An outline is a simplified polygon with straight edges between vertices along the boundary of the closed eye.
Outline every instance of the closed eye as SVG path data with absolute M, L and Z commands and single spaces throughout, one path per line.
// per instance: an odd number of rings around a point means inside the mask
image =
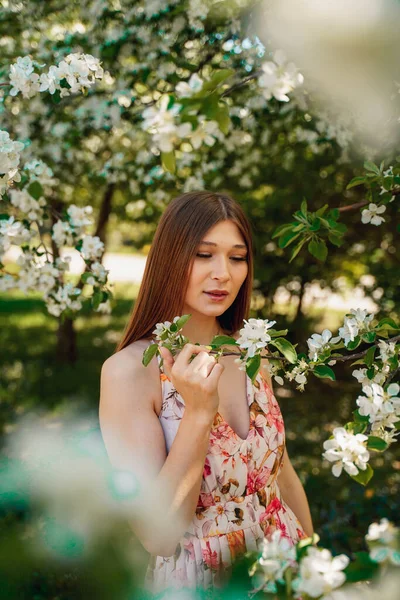
M 247 257 L 231 257 L 232 260 L 237 261 L 247 261 Z M 211 258 L 211 255 L 209 254 L 202 254 L 198 253 L 196 256 L 200 258 Z

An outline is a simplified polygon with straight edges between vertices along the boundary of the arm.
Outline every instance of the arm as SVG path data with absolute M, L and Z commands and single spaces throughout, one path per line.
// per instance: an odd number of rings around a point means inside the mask
M 151 365 L 144 367 L 141 362 L 143 350 L 132 347 L 110 357 L 103 365 L 101 377 L 101 389 L 99 415 L 101 430 L 110 461 L 115 468 L 129 470 L 135 474 L 141 487 L 139 498 L 132 505 L 132 514 L 136 515 L 132 523 L 132 527 L 145 549 L 152 554 L 170 556 L 175 552 L 176 546 L 194 515 L 199 495 L 212 420 L 211 416 L 191 412 L 187 406 L 168 456 L 166 452 L 164 434 L 157 415 L 154 410 L 154 396 L 160 388 L 160 382 L 148 376 Z
M 305 532 L 308 536 L 312 536 L 313 532 L 313 527 L 311 515 L 307 498 L 302 484 L 290 461 L 286 447 L 283 459 L 283 465 L 280 473 L 278 476 L 278 484 L 283 498 L 299 520 Z M 262 374 L 269 384 L 272 391 L 272 380 L 268 370 L 268 359 L 262 359 L 261 370 Z
M 286 448 L 283 459 L 283 466 L 279 475 L 278 476 L 278 484 L 284 500 L 294 513 L 299 520 L 306 534 L 311 537 L 314 531 L 308 501 L 303 486 L 290 461 Z

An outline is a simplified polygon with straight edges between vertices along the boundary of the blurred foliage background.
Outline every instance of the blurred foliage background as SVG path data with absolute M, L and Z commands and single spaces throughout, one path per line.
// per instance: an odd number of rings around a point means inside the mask
M 278 226 L 289 221 L 305 196 L 312 211 L 328 203 L 331 208 L 363 200 L 363 188 L 345 189 L 348 182 L 362 171 L 363 159 L 355 148 L 341 147 L 336 138 L 318 130 L 315 119 L 295 105 L 289 109 L 273 99 L 267 106 L 253 109 L 256 127 L 236 115 L 235 127 L 253 132 L 251 147 L 239 145 L 223 156 L 223 165 L 203 175 L 206 188 L 230 192 L 243 207 L 251 223 L 255 245 L 255 281 L 251 316 L 276 320 L 278 329 L 288 328 L 290 341 L 306 352 L 306 338 L 326 327 L 335 332 L 342 323 L 346 308 L 329 308 L 329 294 L 347 291 L 349 308 L 358 308 L 356 289 L 374 300 L 377 319 L 388 315 L 397 321 L 400 317 L 399 258 L 396 246 L 396 222 L 388 217 L 384 228 L 360 225 L 360 212 L 348 212 L 342 219 L 348 227 L 344 245 L 331 251 L 325 264 L 303 251 L 289 264 L 290 252 L 278 247 L 271 235 Z M 80 557 L 79 540 L 69 531 L 56 530 L 47 540 L 53 553 L 38 557 L 26 542 L 33 536 L 31 525 L 38 509 L 31 497 L 18 493 L 18 480 L 11 486 L 8 474 L 12 462 L 7 443 L 17 429 L 20 417 L 38 411 L 49 424 L 60 423 L 71 415 L 91 414 L 95 424 L 89 431 L 101 442 L 97 419 L 101 365 L 114 351 L 138 292 L 138 284 L 117 281 L 112 315 L 95 315 L 85 310 L 75 321 L 77 358 L 73 363 L 60 361 L 55 354 L 59 321 L 48 315 L 38 294 L 0 294 L 0 567 L 0 598 L 39 600 L 101 599 L 128 600 L 141 597 L 134 584 L 142 575 L 147 556 L 123 521 L 89 556 Z M 335 552 L 351 554 L 363 548 L 363 538 L 370 523 L 384 516 L 399 524 L 400 459 L 396 445 L 371 462 L 376 474 L 365 489 L 345 475 L 336 480 L 321 456 L 322 445 L 333 429 L 350 419 L 360 387 L 351 374 L 351 366 L 336 365 L 337 382 L 311 378 L 303 394 L 287 383 L 282 387 L 275 383 L 275 392 L 285 420 L 288 453 L 304 485 L 321 544 Z M 97 215 L 111 189 L 112 205 L 101 232 L 109 253 L 146 257 L 157 223 L 168 201 L 195 175 L 200 183 L 199 165 L 214 162 L 221 148 L 217 145 L 191 166 L 179 169 L 175 179 L 152 177 L 145 185 L 141 179 L 130 186 L 137 147 L 126 150 L 128 181 L 119 178 L 113 164 L 100 175 L 105 163 L 124 148 L 110 121 L 99 127 L 91 122 L 76 128 L 74 110 L 48 103 L 45 118 L 72 124 L 64 140 L 62 161 L 52 161 L 52 144 L 62 142 L 54 136 L 45 148 L 41 131 L 33 133 L 33 150 L 51 165 L 61 181 L 54 203 L 92 204 Z M 22 36 L 23 29 L 33 24 L 35 12 L 52 27 L 66 19 L 58 40 L 46 39 L 48 46 L 71 51 L 78 47 L 101 58 L 106 68 L 132 76 L 131 86 L 139 100 L 157 85 L 156 69 L 138 73 L 129 65 L 124 67 L 125 43 L 132 43 L 120 23 L 121 11 L 114 7 L 94 20 L 90 36 L 78 29 L 68 33 L 68 22 L 82 18 L 80 3 L 30 2 L 29 20 L 24 21 L 17 9 L 0 23 L 3 39 L 15 30 L 17 43 L 10 52 L 4 43 L 6 66 L 27 50 L 29 36 Z M 214 54 L 211 45 L 198 47 L 197 61 L 241 69 L 245 63 L 238 53 Z M 18 133 L 18 114 L 11 114 L 6 100 L 2 99 L 0 110 L 1 124 Z M 325 306 L 312 301 L 312 290 L 317 287 L 328 292 Z M 206 22 L 206 34 L 227 26 L 223 17 L 217 26 Z M 242 186 L 244 175 L 254 167 L 251 186 Z M 98 151 L 83 143 L 93 135 L 97 137 Z M 152 156 L 144 169 L 153 173 L 158 159 Z M 242 92 L 244 105 L 254 93 L 251 87 Z M 127 558 L 127 545 L 135 557 L 136 571 Z M 44 30 L 39 28 L 33 34 L 39 39 Z M 197 43 L 202 36 L 189 32 Z

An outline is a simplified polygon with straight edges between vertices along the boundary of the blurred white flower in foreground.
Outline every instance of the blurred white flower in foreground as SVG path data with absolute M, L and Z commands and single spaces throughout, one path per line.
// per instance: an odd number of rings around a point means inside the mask
M 303 593 L 312 598 L 318 598 L 323 595 L 326 595 L 336 588 L 341 587 L 347 578 L 343 572 L 349 563 L 349 558 L 344 554 L 332 557 L 330 550 L 313 547 L 307 548 L 307 555 L 300 561 L 299 575 L 293 582 L 293 586 L 296 591 L 296 597 L 301 598 Z

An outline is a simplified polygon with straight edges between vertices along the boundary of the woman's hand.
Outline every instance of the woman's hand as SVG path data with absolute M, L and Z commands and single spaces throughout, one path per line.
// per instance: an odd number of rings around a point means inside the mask
M 210 355 L 207 347 L 187 343 L 175 359 L 167 348 L 160 346 L 160 353 L 163 359 L 163 364 L 165 373 L 185 402 L 185 410 L 197 414 L 205 415 L 209 418 L 214 418 L 219 406 L 218 383 L 221 375 L 225 367 L 217 362 L 214 356 Z M 194 359 L 190 362 L 191 355 L 195 355 Z

